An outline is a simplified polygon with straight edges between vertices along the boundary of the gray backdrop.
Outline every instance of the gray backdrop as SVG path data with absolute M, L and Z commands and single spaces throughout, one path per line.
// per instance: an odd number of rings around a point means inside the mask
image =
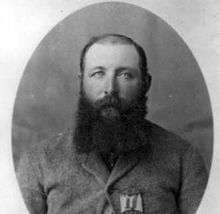
M 17 163 L 20 156 L 30 145 L 35 144 L 47 137 L 71 127 L 74 120 L 74 114 L 77 104 L 79 88 L 79 83 L 77 77 L 77 73 L 79 70 L 79 59 L 80 51 L 91 36 L 98 35 L 104 33 L 115 33 L 124 34 L 132 38 L 144 48 L 147 54 L 149 66 L 149 71 L 153 78 L 148 101 L 149 112 L 147 118 L 160 125 L 178 134 L 182 137 L 198 147 L 205 160 L 208 170 L 210 167 L 213 143 L 213 137 L 212 116 L 209 98 L 206 86 L 200 69 L 195 59 L 187 46 L 174 30 L 174 29 L 158 17 L 148 11 L 130 4 L 112 2 L 110 3 L 102 3 L 89 6 L 72 14 L 55 26 L 42 41 L 36 49 L 28 63 L 25 70 L 18 90 L 14 108 L 12 140 L 13 146 L 14 161 Z

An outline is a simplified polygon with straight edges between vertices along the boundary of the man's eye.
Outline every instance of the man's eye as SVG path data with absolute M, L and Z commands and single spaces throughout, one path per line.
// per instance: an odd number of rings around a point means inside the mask
M 133 77 L 134 76 L 130 73 L 126 72 L 125 73 L 121 73 L 121 75 L 123 78 L 129 80 L 127 79 L 132 79 Z
M 103 76 L 104 76 L 104 72 L 102 71 L 97 71 L 91 74 L 93 75 L 90 76 L 99 78 Z

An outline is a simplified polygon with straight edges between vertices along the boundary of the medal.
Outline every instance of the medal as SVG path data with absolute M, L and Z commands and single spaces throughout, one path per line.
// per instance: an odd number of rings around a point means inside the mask
M 121 194 L 120 197 L 120 201 L 121 213 L 143 213 L 143 209 L 142 202 L 141 194 L 139 193 L 135 193 L 137 194 L 129 194 L 131 195 L 125 194 Z

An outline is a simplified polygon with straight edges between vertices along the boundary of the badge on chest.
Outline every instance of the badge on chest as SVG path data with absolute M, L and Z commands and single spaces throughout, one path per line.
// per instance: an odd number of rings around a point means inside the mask
M 121 213 L 125 214 L 130 213 L 128 214 L 135 213 L 133 214 L 139 213 L 143 213 L 143 211 L 142 198 L 140 193 L 130 194 L 126 194 L 122 193 L 121 195 L 120 193 L 120 203 Z

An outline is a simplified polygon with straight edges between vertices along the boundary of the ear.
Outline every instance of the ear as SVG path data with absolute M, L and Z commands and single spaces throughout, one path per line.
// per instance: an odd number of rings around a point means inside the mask
M 145 89 L 147 93 L 149 91 L 151 84 L 152 79 L 151 75 L 147 72 L 147 74 L 145 78 L 146 85 L 146 89 Z

